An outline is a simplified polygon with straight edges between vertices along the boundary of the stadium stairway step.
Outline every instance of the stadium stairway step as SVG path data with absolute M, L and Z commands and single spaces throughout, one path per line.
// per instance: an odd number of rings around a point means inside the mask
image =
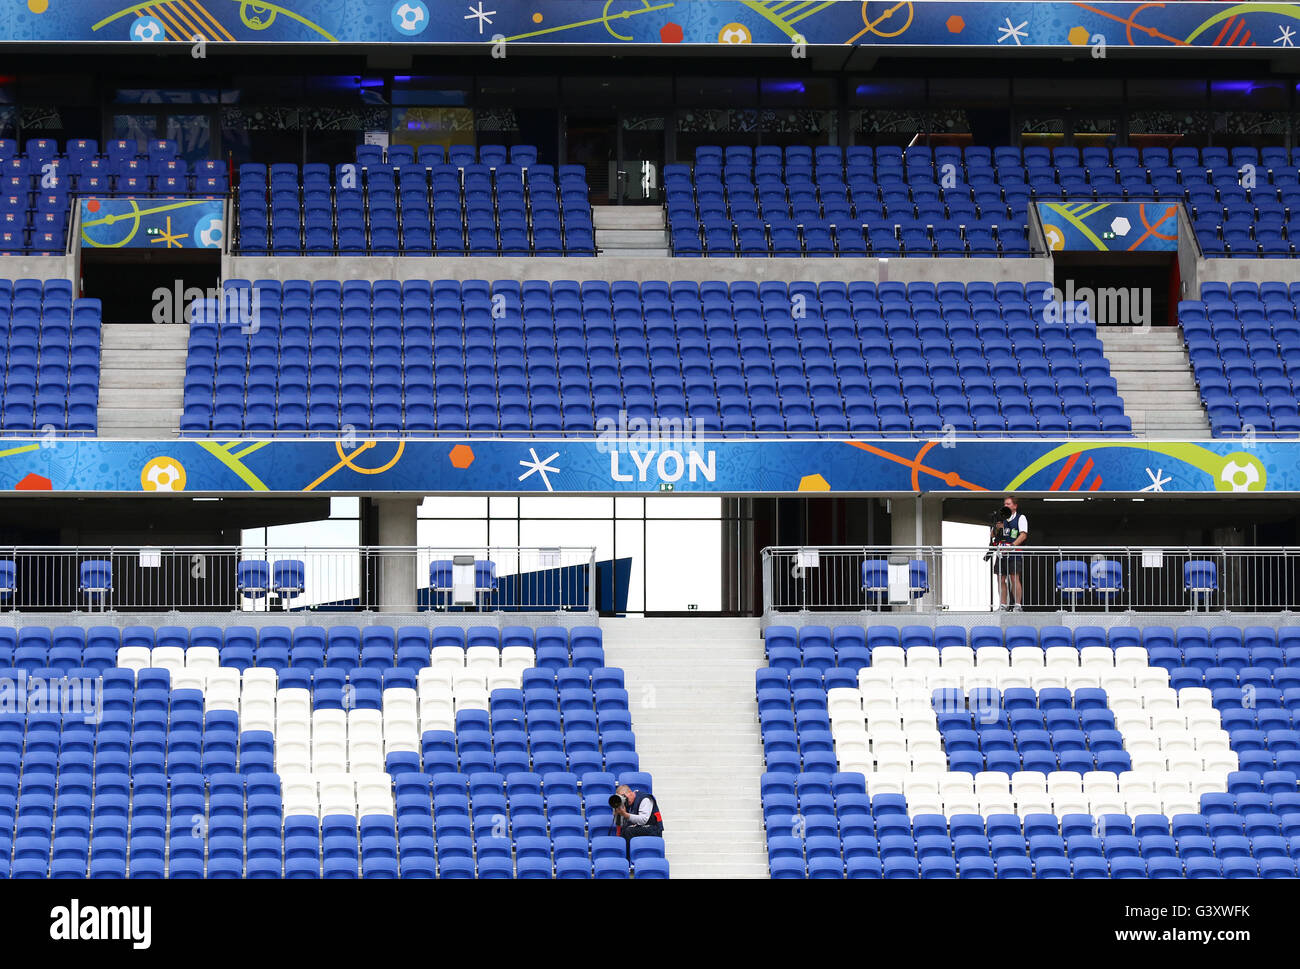
M 104 324 L 102 334 L 100 396 L 98 412 L 99 436 L 111 438 L 170 439 L 176 437 L 182 405 L 188 327 L 157 324 Z
M 597 249 L 600 254 L 618 256 L 665 257 L 669 255 L 668 242 L 663 209 L 657 206 L 628 206 L 608 205 L 593 207 L 593 219 Z
M 630 695 L 630 706 L 642 769 L 651 773 L 664 812 L 667 853 L 673 878 L 768 877 L 768 866 L 759 787 L 764 766 L 754 690 L 755 671 L 765 663 L 758 619 L 693 618 L 688 620 L 628 618 L 602 620 L 607 663 L 624 668 Z
M 1134 434 L 1139 437 L 1198 439 L 1210 437 L 1210 429 L 1179 329 L 1174 327 L 1103 327 L 1097 329 L 1117 385 L 1118 395 L 1124 400 L 1126 413 L 1132 421 Z

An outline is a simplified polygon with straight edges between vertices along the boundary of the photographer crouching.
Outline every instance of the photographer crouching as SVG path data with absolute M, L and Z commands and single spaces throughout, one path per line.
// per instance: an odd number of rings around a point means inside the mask
M 985 556 L 986 561 L 992 559 L 994 571 L 999 577 L 1000 609 L 1020 612 L 1023 605 L 1023 581 L 1022 577 L 1024 558 L 1018 548 L 1027 541 L 1028 533 L 1027 517 L 1018 512 L 1018 500 L 1014 494 L 1009 494 L 1004 497 L 1003 507 L 991 515 L 990 550 Z
M 643 836 L 662 836 L 664 828 L 662 816 L 656 801 L 649 793 L 635 791 L 626 785 L 620 785 L 609 799 L 609 803 L 614 813 L 614 824 L 618 834 L 627 840 L 629 855 L 631 839 Z

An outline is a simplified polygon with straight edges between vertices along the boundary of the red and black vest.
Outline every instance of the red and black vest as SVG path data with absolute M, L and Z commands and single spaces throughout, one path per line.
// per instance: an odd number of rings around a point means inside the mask
M 639 813 L 642 803 L 649 797 L 654 807 L 647 824 L 655 830 L 656 834 L 661 835 L 664 829 L 662 816 L 657 803 L 653 796 L 636 790 L 628 809 L 631 814 Z

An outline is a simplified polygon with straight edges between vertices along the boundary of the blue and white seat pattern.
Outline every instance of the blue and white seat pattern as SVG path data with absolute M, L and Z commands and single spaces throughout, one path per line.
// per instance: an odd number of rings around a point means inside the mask
M 765 633 L 769 666 L 757 674 L 757 694 L 766 758 L 763 795 L 773 876 L 784 877 L 1091 877 L 1295 877 L 1300 850 L 1300 629 L 1170 627 L 974 627 L 794 627 L 772 626 Z
M 621 838 L 612 835 L 608 798 L 619 780 L 650 791 L 652 780 L 639 770 L 621 670 L 605 668 L 599 628 L 449 627 L 128 627 L 0 628 L 0 874 L 10 877 L 622 877 L 668 877 L 662 838 L 649 838 L 629 856 Z

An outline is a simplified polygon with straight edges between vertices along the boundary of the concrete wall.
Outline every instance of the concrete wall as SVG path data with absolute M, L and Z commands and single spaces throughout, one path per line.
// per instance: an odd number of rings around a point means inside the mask
M 223 278 L 330 279 L 377 279 L 598 280 L 648 280 L 861 281 L 1022 281 L 1052 280 L 1051 260 L 1046 258 L 977 259 L 957 258 L 903 258 L 886 260 L 867 258 L 659 258 L 600 256 L 592 258 L 438 257 L 270 257 L 228 256 L 223 258 Z
M 1300 281 L 1300 260 L 1283 258 L 1275 259 L 1243 258 L 1215 258 L 1201 260 L 1198 265 L 1197 278 L 1200 283 L 1208 281 L 1234 282 L 1241 281 L 1268 282 L 1283 282 L 1288 283 Z M 1185 298 L 1192 299 L 1199 297 L 1198 287 L 1190 290 Z
M 75 260 L 72 256 L 59 255 L 57 256 L 0 256 L 0 278 L 7 279 L 31 278 L 42 279 L 76 279 Z
M 1206 261 L 1202 259 L 1200 246 L 1197 240 L 1185 205 L 1180 202 L 1181 211 L 1178 220 L 1178 263 L 1180 279 L 1180 299 L 1194 299 L 1199 292 L 1201 267 Z

